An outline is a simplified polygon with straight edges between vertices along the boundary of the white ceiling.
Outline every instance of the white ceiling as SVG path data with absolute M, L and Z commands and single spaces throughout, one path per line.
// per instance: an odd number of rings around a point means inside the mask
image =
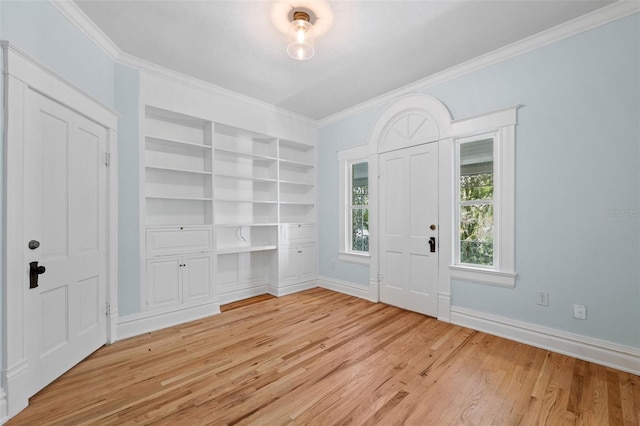
M 568 0 L 555 1 L 535 0 L 358 1 L 310 0 L 268 1 L 184 1 L 75 0 L 83 12 L 124 52 L 193 77 L 315 119 L 322 119 L 384 93 L 464 62 L 607 5 L 614 1 Z M 316 55 L 306 62 L 293 61 L 286 53 L 286 36 L 283 32 L 293 8 L 310 8 L 315 15 Z

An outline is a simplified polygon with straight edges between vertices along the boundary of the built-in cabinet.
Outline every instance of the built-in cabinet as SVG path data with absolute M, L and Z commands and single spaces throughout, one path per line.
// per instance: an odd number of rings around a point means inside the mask
M 144 134 L 145 266 L 144 308 L 149 310 L 175 307 L 208 301 L 215 298 L 213 249 L 213 172 L 212 123 L 150 107 L 145 109 Z
M 279 138 L 240 128 L 191 117 L 147 106 L 144 131 L 146 266 L 145 305 L 147 309 L 168 308 L 215 298 L 224 303 L 269 292 L 279 295 L 289 292 L 287 287 L 313 280 L 316 274 L 315 149 L 313 145 Z

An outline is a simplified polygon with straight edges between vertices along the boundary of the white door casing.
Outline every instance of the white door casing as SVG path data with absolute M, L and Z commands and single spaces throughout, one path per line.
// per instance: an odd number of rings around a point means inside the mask
M 385 153 L 426 144 L 436 147 L 435 151 L 437 160 L 437 220 L 436 224 L 437 252 L 437 273 L 436 282 L 437 294 L 433 294 L 437 309 L 429 314 L 436 316 L 441 320 L 448 321 L 450 310 L 450 278 L 449 267 L 451 252 L 451 199 L 453 144 L 451 137 L 452 119 L 448 110 L 441 102 L 431 96 L 419 94 L 412 94 L 400 98 L 383 112 L 372 128 L 368 136 L 369 174 L 373 178 L 379 176 L 380 159 Z M 377 295 L 378 300 L 382 300 L 381 279 L 385 278 L 381 272 L 383 252 L 381 229 L 382 225 L 381 182 L 382 178 L 374 178 L 369 181 L 369 202 L 372 207 L 369 212 L 370 240 L 370 274 L 369 285 L 373 296 Z M 397 209 L 405 209 L 405 206 L 396 206 Z
M 105 151 L 106 129 L 34 91 L 28 90 L 26 94 L 23 192 L 24 196 L 23 266 L 37 260 L 46 272 L 38 276 L 38 286 L 30 289 L 30 273 L 24 274 L 23 288 L 25 292 L 26 334 L 27 357 L 31 376 L 30 394 L 34 394 L 101 346 L 106 343 L 106 215 L 106 166 L 100 158 Z M 39 241 L 40 247 L 28 248 L 28 240 Z
M 432 316 L 437 316 L 438 240 L 438 143 L 431 143 L 384 153 L 379 157 L 380 231 L 379 243 L 380 253 L 380 301 L 399 307 Z
M 29 163 L 25 138 L 29 130 L 26 125 L 28 92 L 36 92 L 81 115 L 102 128 L 104 136 L 100 157 L 109 162 L 104 180 L 106 199 L 101 212 L 105 226 L 103 246 L 106 259 L 102 274 L 106 291 L 106 338 L 108 342 L 116 341 L 117 311 L 117 274 L 118 268 L 117 227 L 117 114 L 60 77 L 43 65 L 4 40 L 2 46 L 4 72 L 5 108 L 4 145 L 5 149 L 4 164 L 5 177 L 4 184 L 5 217 L 4 230 L 4 268 L 2 277 L 3 303 L 2 381 L 6 396 L 7 417 L 12 417 L 28 405 L 28 400 L 37 380 L 33 379 L 35 368 L 29 363 L 28 346 L 30 321 L 27 309 L 30 302 L 25 286 L 28 281 L 29 265 L 25 263 L 25 251 L 30 237 L 23 234 L 26 216 L 34 213 L 23 210 L 26 199 L 24 192 L 24 183 L 30 170 L 23 165 Z M 76 251 L 86 253 L 91 241 L 83 235 L 75 237 Z M 80 311 L 80 324 L 86 329 L 90 328 L 90 311 Z M 57 267 L 53 265 L 40 277 L 54 278 Z M 53 336 L 48 336 L 50 346 L 55 347 Z M 88 297 L 91 292 L 86 289 L 83 296 Z M 46 156 L 45 161 L 53 161 Z M 85 173 L 76 169 L 75 173 Z M 43 282 L 44 290 L 48 286 Z M 78 155 L 79 151 L 71 154 Z M 108 152 L 110 160 L 106 158 Z

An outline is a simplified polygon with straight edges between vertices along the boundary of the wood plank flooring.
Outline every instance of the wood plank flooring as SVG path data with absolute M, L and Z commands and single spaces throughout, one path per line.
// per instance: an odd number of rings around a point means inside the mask
M 429 317 L 318 288 L 281 298 L 263 297 L 226 306 L 220 315 L 132 338 L 102 348 L 32 398 L 29 407 L 6 424 L 11 425 L 87 424 L 221 425 L 564 425 L 640 425 L 640 377 L 438 321 Z

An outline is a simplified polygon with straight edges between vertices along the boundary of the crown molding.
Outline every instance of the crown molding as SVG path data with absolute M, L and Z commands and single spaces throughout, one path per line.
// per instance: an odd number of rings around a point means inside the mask
M 73 0 L 48 0 L 54 7 L 100 49 L 116 63 L 129 66 L 133 68 L 165 78 L 218 95 L 222 95 L 236 99 L 305 123 L 317 127 L 317 121 L 309 117 L 239 93 L 172 70 L 121 51 L 116 45 L 79 7 Z
M 447 69 L 365 101 L 359 104 L 317 121 L 319 128 L 347 118 L 370 109 L 383 105 L 401 96 L 411 93 L 428 89 L 503 61 L 606 24 L 634 14 L 640 12 L 640 0 L 619 0 L 617 2 L 531 36 Z
M 229 97 L 261 108 L 308 124 L 317 127 L 317 121 L 309 117 L 277 106 L 269 103 L 207 82 L 181 73 L 123 52 L 120 52 L 116 60 L 119 64 L 126 65 L 144 72 L 176 82 L 191 87 L 209 92 L 215 95 Z
M 49 3 L 53 6 L 65 17 L 106 54 L 113 60 L 116 61 L 121 52 L 119 48 L 113 42 L 77 5 L 73 0 L 49 0 Z

